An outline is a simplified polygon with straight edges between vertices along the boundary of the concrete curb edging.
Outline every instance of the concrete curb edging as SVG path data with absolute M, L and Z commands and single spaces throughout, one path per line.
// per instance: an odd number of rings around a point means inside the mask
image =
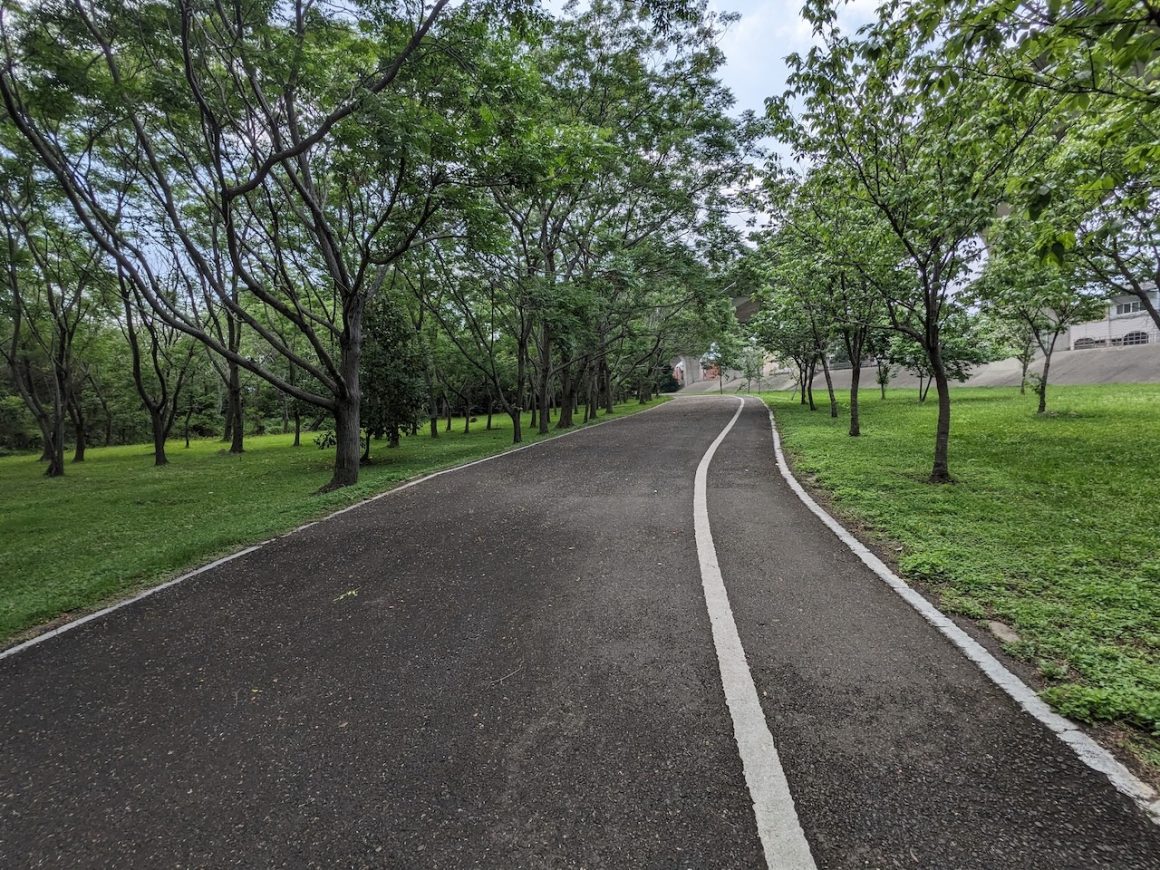
M 930 602 L 911 587 L 814 500 L 792 474 L 785 457 L 772 408 L 768 410 L 777 465 L 782 476 L 806 507 L 822 521 L 860 560 L 957 648 L 1026 712 L 1050 730 L 1075 753 L 1081 762 L 1105 776 L 1117 790 L 1134 801 L 1156 824 L 1160 825 L 1160 797 L 1156 790 L 1141 780 L 1072 721 L 1054 712 L 1032 689 Z
M 254 552 L 275 541 L 285 538 L 380 499 L 418 485 L 437 477 L 545 444 L 608 424 L 630 419 L 652 411 L 669 403 L 667 399 L 649 408 L 629 414 L 582 425 L 570 430 L 530 443 L 506 448 L 496 453 L 438 470 L 394 486 L 321 517 L 217 559 L 92 612 L 83 615 L 13 646 L 0 650 L 0 661 L 155 594 L 229 562 Z

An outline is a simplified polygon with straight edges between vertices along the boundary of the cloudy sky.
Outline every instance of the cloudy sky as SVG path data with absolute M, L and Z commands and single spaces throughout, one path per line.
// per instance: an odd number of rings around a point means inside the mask
M 717 0 L 712 5 L 719 10 L 741 13 L 741 20 L 733 25 L 722 39 L 721 46 L 728 60 L 722 77 L 736 97 L 738 110 L 751 109 L 759 113 L 763 111 L 765 97 L 783 92 L 787 72 L 783 58 L 794 52 L 804 53 L 811 45 L 811 28 L 800 16 L 801 0 Z M 854 0 L 840 9 L 839 20 L 842 30 L 849 33 L 870 20 L 878 0 Z

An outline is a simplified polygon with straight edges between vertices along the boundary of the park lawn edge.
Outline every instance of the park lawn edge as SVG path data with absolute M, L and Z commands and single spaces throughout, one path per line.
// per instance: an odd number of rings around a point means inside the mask
M 128 582 L 112 596 L 97 596 L 85 605 L 66 610 L 46 620 L 0 637 L 0 657 L 8 655 L 17 647 L 25 647 L 44 635 L 63 632 L 86 617 L 129 605 L 167 587 L 192 577 L 224 561 L 291 534 L 305 527 L 319 523 L 432 477 L 553 441 L 581 431 L 626 419 L 662 406 L 672 400 L 672 395 L 661 394 L 647 403 L 619 405 L 616 413 L 577 423 L 565 430 L 552 428 L 546 435 L 529 432 L 536 439 L 508 445 L 448 463 L 436 464 L 404 478 L 388 481 L 385 486 L 360 491 L 357 485 L 328 493 L 332 497 L 340 497 L 345 492 L 352 492 L 352 498 L 320 506 L 316 510 L 307 512 L 284 525 L 232 543 L 225 547 L 209 548 L 195 559 L 155 571 Z M 303 492 L 303 498 L 318 494 Z
M 1036 692 L 1055 712 L 1069 719 L 1111 753 L 1135 775 L 1150 787 L 1160 790 L 1160 740 L 1142 730 L 1118 722 L 1088 721 L 1070 716 L 1042 693 L 1050 684 L 1030 660 L 1009 650 L 1006 644 L 988 628 L 986 617 L 973 617 L 944 606 L 940 592 L 901 567 L 897 554 L 912 545 L 902 538 L 888 533 L 869 520 L 854 507 L 840 501 L 833 491 L 817 481 L 815 474 L 799 470 L 798 463 L 804 458 L 800 450 L 788 446 L 783 436 L 781 447 L 789 471 L 802 488 L 853 537 L 881 560 L 890 570 L 968 634 Z M 774 425 L 784 432 L 777 407 L 766 394 L 758 394 Z M 818 413 L 827 413 L 823 402 L 819 400 Z M 771 442 L 770 453 L 775 452 Z M 768 393 L 785 391 L 761 391 Z

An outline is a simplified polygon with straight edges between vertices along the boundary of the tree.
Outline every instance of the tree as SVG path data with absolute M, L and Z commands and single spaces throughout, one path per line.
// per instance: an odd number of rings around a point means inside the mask
M 422 352 L 409 317 L 397 300 L 384 293 L 376 298 L 367 311 L 365 346 L 361 361 L 362 404 L 361 418 L 365 431 L 365 443 L 362 462 L 370 462 L 371 438 L 386 435 L 390 449 L 399 447 L 401 430 L 410 425 L 423 410 L 427 395 L 423 374 Z
M 242 2 L 123 5 L 101 0 L 66 0 L 7 14 L 0 91 L 8 116 L 67 198 L 81 224 L 139 299 L 165 323 L 294 397 L 333 414 L 338 442 L 331 488 L 352 484 L 358 478 L 360 386 L 358 380 L 365 308 L 407 249 L 424 242 L 424 227 L 455 193 L 453 177 L 472 163 L 470 151 L 487 137 L 460 135 L 481 125 L 485 72 L 502 63 L 502 49 L 474 9 L 445 17 L 446 0 L 435 2 L 417 25 L 379 10 L 300 3 L 260 7 Z M 298 370 L 317 391 L 284 378 L 282 366 L 263 365 L 205 326 L 189 297 L 199 293 L 205 309 L 225 312 Z M 478 69 L 469 73 L 448 53 L 419 50 L 435 34 L 476 58 Z M 272 317 L 287 325 L 302 341 L 288 344 L 271 324 Z M 63 99 L 54 84 L 62 79 L 76 85 Z
M 931 75 L 930 57 L 918 37 L 897 24 L 892 6 L 883 7 L 883 20 L 855 42 L 837 32 L 833 5 L 825 1 L 808 5 L 804 11 L 823 41 L 805 57 L 790 56 L 790 90 L 769 105 L 781 133 L 793 143 L 799 156 L 837 163 L 854 179 L 856 195 L 878 211 L 901 247 L 911 276 L 879 288 L 890 328 L 909 337 L 925 351 L 939 406 L 930 481 L 940 483 L 951 481 L 948 458 L 951 417 L 950 379 L 943 351 L 943 329 L 954 295 L 968 279 L 981 253 L 980 236 L 995 215 L 1006 175 L 1020 147 L 1045 114 L 1039 106 L 1026 107 L 1023 126 L 998 124 L 996 110 L 983 87 L 948 87 L 946 79 Z M 804 106 L 800 120 L 793 112 L 796 99 Z
M 6 282 L 0 301 L 9 329 L 0 339 L 0 349 L 13 384 L 41 432 L 43 454 L 47 462 L 46 475 L 53 477 L 64 475 L 65 427 L 70 417 L 74 425 L 75 462 L 84 460 L 86 438 L 82 393 L 85 379 L 77 358 L 78 339 L 99 298 L 105 274 L 95 248 L 77 237 L 72 227 L 62 225 L 52 214 L 51 203 L 37 190 L 37 178 L 20 159 L 20 154 L 10 154 L 0 179 L 0 221 L 4 230 L 3 260 Z
M 998 224 L 991 236 L 991 254 L 975 291 L 988 311 L 1001 320 L 1014 321 L 1032 337 L 1043 358 L 1042 368 L 1033 385 L 1039 398 L 1038 413 L 1046 413 L 1048 382 L 1051 363 L 1058 339 L 1073 325 L 1094 319 L 1105 304 L 1105 295 L 1081 283 L 1074 267 L 1045 263 L 1034 253 L 1032 229 L 1017 218 L 1008 218 Z

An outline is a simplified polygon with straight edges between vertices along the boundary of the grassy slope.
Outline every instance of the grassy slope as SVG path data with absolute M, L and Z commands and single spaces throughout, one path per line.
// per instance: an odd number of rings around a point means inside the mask
M 363 468 L 359 485 L 322 496 L 314 492 L 328 480 L 333 453 L 316 449 L 311 434 L 304 435 L 302 448 L 293 449 L 291 435 L 249 437 L 244 456 L 227 455 L 219 441 L 195 441 L 187 451 L 176 441 L 169 445 L 170 466 L 153 468 L 151 449 L 143 445 L 89 450 L 84 464 L 67 466 L 64 478 L 46 479 L 36 459 L 24 456 L 0 458 L 0 641 L 67 612 L 86 609 L 231 550 L 265 538 L 416 476 L 507 449 L 511 441 L 511 420 L 497 414 L 493 431 L 485 431 L 483 418 L 465 436 L 462 417 L 436 440 L 425 435 L 405 439 L 397 451 L 372 441 L 372 465 Z M 621 416 L 645 407 L 631 402 L 616 409 Z
M 1153 453 L 1160 438 L 1160 385 L 1056 387 L 1049 397 L 1049 416 L 1036 417 L 1033 397 L 1011 389 L 958 389 L 953 393 L 950 465 L 957 484 L 938 488 L 923 482 L 930 466 L 936 409 L 932 398 L 920 407 L 913 391 L 890 391 L 884 402 L 873 389 L 863 394 L 863 438 L 848 438 L 846 406 L 838 420 L 830 420 L 826 406 L 811 414 L 787 394 L 767 394 L 797 472 L 831 494 L 838 512 L 867 524 L 880 539 L 903 545 L 896 558 L 903 573 L 938 594 L 945 609 L 976 618 L 995 617 L 1013 625 L 1021 638 L 1007 650 L 1036 664 L 1049 685 L 1044 696 L 1063 713 L 1087 721 L 1105 720 L 1160 735 L 1160 497 L 1160 473 Z M 1155 766 L 1160 761 L 1153 740 L 1134 747 Z

